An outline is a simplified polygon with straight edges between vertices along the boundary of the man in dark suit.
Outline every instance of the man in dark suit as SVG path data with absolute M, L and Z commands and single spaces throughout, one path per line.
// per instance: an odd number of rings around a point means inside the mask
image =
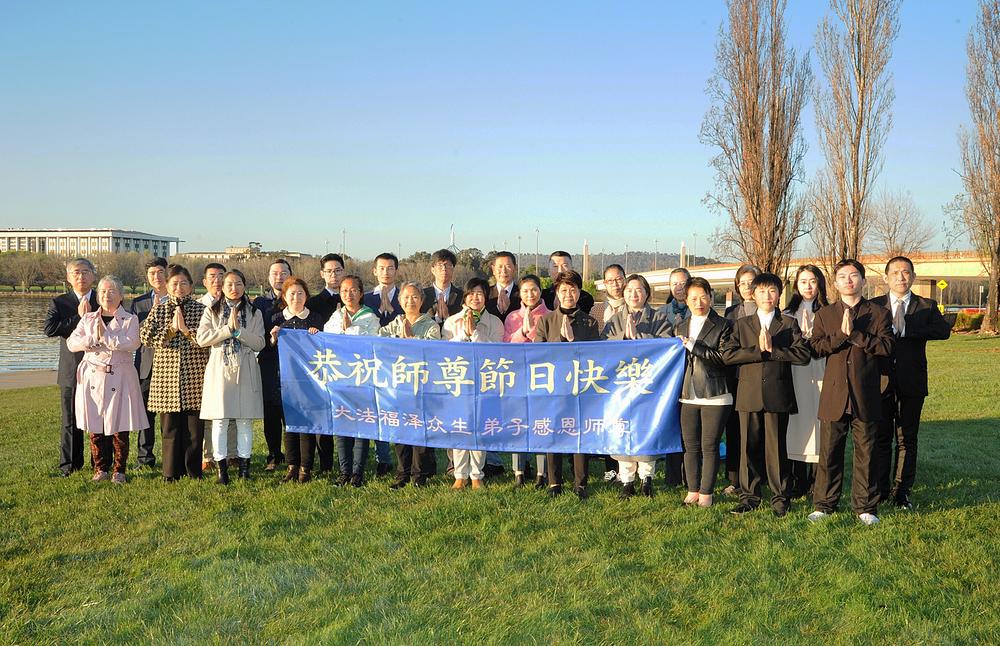
M 402 308 L 398 300 L 398 290 L 396 284 L 396 276 L 398 269 L 398 258 L 392 253 L 386 252 L 376 256 L 372 272 L 376 280 L 376 284 L 371 292 L 364 294 L 362 302 L 374 311 L 378 317 L 381 327 L 386 325 L 403 312 Z
M 923 403 L 928 391 L 926 344 L 927 340 L 944 340 L 949 338 L 951 329 L 934 300 L 923 298 L 909 291 L 916 276 L 911 259 L 900 256 L 889 260 L 886 266 L 886 281 L 891 293 L 872 299 L 872 303 L 888 310 L 896 339 L 895 350 L 892 356 L 882 362 L 884 375 L 888 377 L 888 384 L 882 395 L 882 417 L 876 442 L 876 452 L 879 469 L 878 485 L 880 501 L 890 501 L 898 507 L 909 510 L 912 506 L 910 495 L 915 480 L 917 453 L 917 436 Z M 896 442 L 895 466 L 893 470 L 893 438 Z
M 559 250 L 552 253 L 549 258 L 549 276 L 553 281 L 560 273 L 573 270 L 572 263 L 572 257 L 568 252 Z M 556 309 L 556 293 L 554 285 L 542 291 L 542 299 L 550 310 Z M 582 291 L 577 306 L 589 313 L 594 305 L 594 298 L 587 291 Z M 583 277 L 585 281 L 587 277 Z
M 66 266 L 66 279 L 72 289 L 52 300 L 48 309 L 44 325 L 44 331 L 47 337 L 60 337 L 60 353 L 57 376 L 57 382 L 61 389 L 62 425 L 60 440 L 60 474 L 64 477 L 83 467 L 83 431 L 76 426 L 75 412 L 76 370 L 83 357 L 83 352 L 74 353 L 69 351 L 65 341 L 73 332 L 84 314 L 98 309 L 97 297 L 92 288 L 96 278 L 94 265 L 86 258 L 77 258 L 68 262 Z
M 320 259 L 320 271 L 324 284 L 324 288 L 310 298 L 306 305 L 309 310 L 320 314 L 325 324 L 342 302 L 339 293 L 339 285 L 345 273 L 345 264 L 341 255 L 334 253 L 328 253 Z
M 727 365 L 739 366 L 739 387 L 735 407 L 739 414 L 741 429 L 740 456 L 740 502 L 730 513 L 741 514 L 753 511 L 761 503 L 761 487 L 765 477 L 772 492 L 771 505 L 775 516 L 784 518 L 790 507 L 790 480 L 791 466 L 787 456 L 786 437 L 789 415 L 797 412 L 791 372 L 791 365 L 806 365 L 811 357 L 811 351 L 802 336 L 795 318 L 781 314 L 779 307 L 783 281 L 775 274 L 763 273 L 754 278 L 751 289 L 756 306 L 756 314 L 737 319 L 730 337 L 723 342 L 722 355 Z
M 431 269 L 434 283 L 424 289 L 423 312 L 431 315 L 440 327 L 449 316 L 459 313 L 463 306 L 463 290 L 456 286 L 452 282 L 457 261 L 455 254 L 446 249 L 440 249 L 432 254 Z
M 878 468 L 875 453 L 875 441 L 881 416 L 880 359 L 891 356 L 895 343 L 888 311 L 863 298 L 865 267 L 855 259 L 844 259 L 835 266 L 835 284 L 841 299 L 817 311 L 810 343 L 817 355 L 827 359 L 818 415 L 821 422 L 820 453 L 815 482 L 813 499 L 815 510 L 808 518 L 816 522 L 836 511 L 843 485 L 844 457 L 847 433 L 851 432 L 854 446 L 852 496 L 852 508 L 866 526 L 880 522 L 876 515 L 878 500 Z
M 281 450 L 282 433 L 284 420 L 280 401 L 275 396 L 279 389 L 279 385 L 273 382 L 278 373 L 277 368 L 278 357 L 276 348 L 269 344 L 256 356 L 261 372 L 263 395 L 263 428 L 268 451 L 265 467 L 265 471 L 274 471 L 280 463 L 284 461 L 284 455 Z M 253 306 L 260 311 L 265 325 L 269 322 L 276 307 L 280 307 L 280 295 L 283 284 L 293 272 L 289 262 L 281 257 L 271 263 L 268 274 L 269 290 L 254 299 Z
M 168 298 L 166 290 L 166 276 L 167 260 L 161 257 L 156 257 L 145 264 L 147 284 L 151 287 L 149 291 L 131 301 L 129 311 L 137 316 L 140 324 L 146 319 L 154 305 L 163 302 Z M 155 422 L 158 414 L 150 412 L 147 407 L 148 428 L 137 433 L 137 462 L 140 467 L 155 467 L 155 459 L 153 452 L 155 441 Z M 135 353 L 135 367 L 139 377 L 144 407 L 148 406 L 149 393 L 153 355 L 153 349 L 142 345 Z
M 508 251 L 499 251 L 495 255 L 491 264 L 491 272 L 495 281 L 487 297 L 486 310 L 504 321 L 509 313 L 520 308 L 521 304 L 517 279 L 517 260 L 515 255 Z

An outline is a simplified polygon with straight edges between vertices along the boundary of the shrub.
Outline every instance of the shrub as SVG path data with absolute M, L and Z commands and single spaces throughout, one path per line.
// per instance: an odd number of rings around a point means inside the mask
M 975 331 L 981 328 L 985 313 L 981 312 L 975 313 L 959 312 L 956 317 L 953 329 L 957 331 Z

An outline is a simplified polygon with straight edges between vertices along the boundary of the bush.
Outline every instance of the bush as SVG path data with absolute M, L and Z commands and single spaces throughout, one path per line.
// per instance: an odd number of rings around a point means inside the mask
M 959 312 L 956 317 L 953 329 L 957 331 L 974 331 L 980 329 L 985 316 L 984 312 L 975 313 Z

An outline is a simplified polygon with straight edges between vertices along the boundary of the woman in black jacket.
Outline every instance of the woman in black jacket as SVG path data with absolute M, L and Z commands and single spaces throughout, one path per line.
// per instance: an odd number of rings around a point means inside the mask
M 731 322 L 717 314 L 712 308 L 713 296 L 710 284 L 704 278 L 694 277 L 688 281 L 687 300 L 692 316 L 677 327 L 674 334 L 682 340 L 687 351 L 687 358 L 682 389 L 680 418 L 684 451 L 684 461 L 687 492 L 683 502 L 687 505 L 711 506 L 719 459 L 719 443 L 733 404 L 733 396 L 727 385 L 727 371 L 719 350 L 730 333 Z M 727 451 L 738 451 L 738 447 L 727 445 Z

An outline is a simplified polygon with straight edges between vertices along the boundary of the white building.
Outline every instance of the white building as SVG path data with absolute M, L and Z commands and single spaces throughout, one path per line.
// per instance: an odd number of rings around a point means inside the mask
M 180 238 L 155 235 L 141 232 L 115 229 L 40 229 L 36 230 L 13 228 L 0 228 L 0 252 L 17 251 L 24 251 L 54 254 L 65 256 L 85 256 L 113 253 L 125 253 L 134 252 L 156 256 L 168 257 L 178 253 Z

